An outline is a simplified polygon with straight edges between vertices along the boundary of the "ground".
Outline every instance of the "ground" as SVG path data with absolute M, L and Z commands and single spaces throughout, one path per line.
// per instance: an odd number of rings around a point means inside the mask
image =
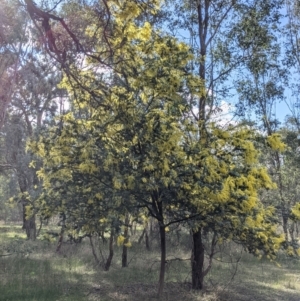
M 129 301 L 139 301 L 156 300 L 159 259 L 159 253 L 154 240 L 152 244 L 152 251 L 147 251 L 143 244 L 139 244 L 133 240 L 128 256 L 129 264 L 128 268 L 121 268 L 121 254 L 122 248 L 115 246 L 115 253 L 111 270 L 106 272 L 96 265 L 89 245 L 87 240 L 80 244 L 65 243 L 59 253 L 55 253 L 56 243 L 43 240 L 38 240 L 34 242 L 26 241 L 20 226 L 0 225 L 0 301 L 68 301 L 91 300 L 108 301 L 116 300 Z M 212 269 L 205 281 L 205 289 L 200 292 L 192 291 L 190 281 L 190 269 L 188 239 L 177 242 L 175 238 L 170 237 L 168 244 L 168 258 L 165 291 L 162 300 L 175 301 L 179 300 L 204 301 L 300 301 L 300 260 L 281 254 L 275 262 L 255 258 L 234 244 L 227 244 L 215 258 Z M 104 258 L 107 254 L 107 246 L 99 244 Z

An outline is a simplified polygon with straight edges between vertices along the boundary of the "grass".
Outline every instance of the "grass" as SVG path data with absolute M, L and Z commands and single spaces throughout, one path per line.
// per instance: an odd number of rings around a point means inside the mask
M 139 301 L 156 300 L 156 296 L 159 262 L 159 253 L 155 243 L 151 252 L 145 250 L 144 246 L 133 242 L 133 247 L 129 251 L 129 268 L 121 268 L 121 248 L 116 246 L 113 263 L 109 272 L 105 272 L 100 268 L 96 266 L 87 240 L 77 245 L 63 244 L 60 254 L 55 253 L 56 244 L 38 240 L 34 242 L 26 241 L 20 226 L 9 226 L 0 225 L 0 251 L 2 255 L 13 254 L 8 256 L 0 256 L 0 301 L 68 301 L 91 300 L 107 301 L 116 300 Z M 262 301 L 300 301 L 300 261 L 286 256 L 282 254 L 277 260 L 281 267 L 264 260 L 258 260 L 250 255 L 245 253 L 236 245 L 225 245 L 214 261 L 212 269 L 206 278 L 204 291 L 200 292 L 192 291 L 190 285 L 190 270 L 188 238 L 184 236 L 180 244 L 176 243 L 172 233 L 168 248 L 168 259 L 165 290 L 163 300 L 220 301 L 232 300 L 237 301 L 257 300 Z M 108 246 L 102 246 L 103 253 Z

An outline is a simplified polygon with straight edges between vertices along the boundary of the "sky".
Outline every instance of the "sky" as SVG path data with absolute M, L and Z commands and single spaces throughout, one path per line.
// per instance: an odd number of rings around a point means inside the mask
M 287 105 L 284 101 L 280 101 L 282 102 L 277 102 L 274 108 L 274 113 L 277 119 L 282 123 L 284 122 L 286 115 L 290 115 L 291 113 Z M 229 112 L 229 103 L 231 102 L 233 103 L 238 101 L 238 96 L 234 97 L 230 101 L 225 99 L 221 101 L 221 106 L 223 110 L 219 117 L 224 119 L 224 115 L 230 116 L 227 118 L 231 120 L 231 115 Z M 179 36 L 186 37 L 188 36 L 188 32 L 183 30 L 182 29 Z M 291 93 L 287 90 L 285 94 L 286 94 L 287 99 L 291 97 Z M 36 0 L 37 5 L 41 5 L 44 1 L 42 0 Z M 49 1 L 55 4 L 60 1 L 57 0 L 57 2 L 55 0 L 51 0 Z M 283 23 L 286 23 L 287 21 L 283 19 Z M 282 24 L 283 26 L 286 24 Z M 233 109 L 232 106 L 231 109 Z
M 291 112 L 286 102 L 283 100 L 281 101 L 277 101 L 272 110 L 275 116 L 275 118 L 283 124 L 285 120 L 287 115 L 291 115 Z M 296 98 L 292 95 L 291 90 L 288 86 L 284 86 L 285 90 L 284 95 L 285 99 L 289 104 L 289 102 L 294 103 L 296 102 Z M 280 20 L 281 20 L 279 25 L 280 29 L 284 28 L 288 23 L 287 17 L 283 17 L 286 15 L 286 8 L 284 5 L 280 12 L 281 12 L 282 16 Z M 233 103 L 233 104 L 238 102 L 238 97 L 237 92 L 234 88 L 231 91 L 233 95 L 230 99 L 226 99 L 222 100 L 223 105 L 224 107 L 224 103 Z M 185 41 L 189 41 L 189 30 L 180 29 L 178 32 L 178 38 Z M 234 86 L 234 82 L 237 78 L 238 74 L 233 72 L 226 83 L 227 85 L 232 87 Z M 276 36 L 277 41 L 283 45 L 288 42 L 287 36 L 282 35 L 277 37 Z M 298 84 L 298 71 L 296 71 L 296 77 L 289 79 Z M 284 54 L 280 54 L 282 55 L 276 59 L 279 61 L 284 61 Z M 252 113 L 252 115 L 255 120 L 255 113 Z M 288 70 L 293 71 L 294 70 Z M 233 106 L 232 109 L 233 111 Z

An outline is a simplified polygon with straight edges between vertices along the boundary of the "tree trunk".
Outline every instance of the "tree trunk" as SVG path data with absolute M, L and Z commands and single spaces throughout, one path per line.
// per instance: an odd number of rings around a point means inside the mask
M 164 286 L 165 273 L 166 255 L 166 237 L 165 226 L 162 224 L 159 225 L 160 235 L 160 242 L 161 252 L 160 271 L 159 280 L 158 297 L 161 298 L 163 292 Z
M 164 210 L 162 202 L 159 198 L 159 193 L 155 192 L 152 196 L 152 208 L 156 218 L 158 222 L 160 237 L 160 248 L 161 252 L 160 269 L 158 288 L 158 299 L 160 300 L 162 296 L 164 287 L 164 283 L 166 266 L 166 234 L 164 220 Z
M 109 271 L 109 270 L 112 260 L 114 254 L 113 247 L 113 243 L 114 231 L 111 229 L 109 244 L 109 255 L 106 261 L 104 268 L 105 271 Z
M 28 217 L 26 215 L 26 207 L 28 204 L 28 202 L 24 196 L 23 196 L 21 200 L 22 210 L 23 224 L 22 228 L 26 233 L 27 239 L 31 240 L 35 240 L 36 238 L 36 231 L 37 233 L 35 215 L 33 214 L 32 216 Z M 23 194 L 27 192 L 28 184 L 26 179 L 25 179 L 23 175 L 18 174 L 18 182 L 21 193 Z
M 289 231 L 292 243 L 293 242 L 295 242 L 295 222 L 292 222 L 289 228 Z
M 128 242 L 128 228 L 129 218 L 128 213 L 125 218 L 125 223 L 124 236 L 125 238 L 123 246 L 122 257 L 122 267 L 127 267 L 128 265 L 127 259 L 128 247 L 126 245 Z
M 153 220 L 151 216 L 150 218 L 150 229 L 149 234 L 151 240 L 153 237 Z
M 145 229 L 145 238 L 146 250 L 149 251 L 150 251 L 150 244 L 149 237 L 147 229 Z
M 95 250 L 94 243 L 93 245 L 92 235 L 90 235 L 89 238 L 90 243 L 92 251 L 93 256 L 98 266 L 102 263 L 100 261 Z
M 58 244 L 57 242 L 56 252 L 60 252 L 61 247 L 63 242 L 64 231 L 62 228 L 61 231 L 59 235 Z
M 203 285 L 204 275 L 203 271 L 204 265 L 204 248 L 203 244 L 202 239 L 201 229 L 192 232 L 192 253 L 191 257 L 192 275 L 192 289 L 199 290 L 203 289 Z
M 122 257 L 122 268 L 126 267 L 128 266 L 127 257 L 128 247 L 123 244 Z
M 28 203 L 24 197 L 22 197 L 21 204 L 22 202 L 23 218 L 23 225 L 22 229 L 24 229 L 26 233 L 27 239 L 31 240 L 35 240 L 36 238 L 36 226 L 35 217 L 34 215 L 28 218 L 26 216 L 26 205 L 28 205 Z M 19 186 L 21 193 L 25 193 L 27 190 L 27 185 L 26 181 L 22 175 L 18 175 L 18 180 Z
M 288 233 L 288 213 L 285 211 L 287 211 L 283 203 L 282 206 L 282 222 L 283 230 L 285 237 L 286 242 L 287 244 L 289 240 Z
M 144 237 L 146 230 L 146 228 L 144 228 L 142 233 L 138 240 L 138 244 L 140 244 L 142 241 Z
M 38 237 L 42 228 L 43 224 L 43 220 L 41 216 L 40 218 L 40 225 L 38 229 L 37 230 L 36 237 Z
M 23 226 L 25 228 L 27 239 L 31 240 L 35 240 L 36 238 L 36 227 L 35 216 L 33 216 L 27 219 L 25 217 L 25 220 Z
M 137 224 L 133 221 L 131 226 L 130 229 L 131 236 L 132 236 L 136 233 L 134 233 L 134 230 L 136 226 L 135 224 Z
M 65 227 L 65 223 L 66 217 L 64 213 L 62 213 L 60 218 L 61 218 L 60 224 L 61 226 L 61 232 L 60 232 L 58 241 L 57 245 L 56 252 L 59 252 L 61 248 L 63 241 L 64 234 L 66 226 Z
M 142 233 L 138 240 L 139 245 L 142 241 L 145 235 L 145 240 L 146 250 L 149 251 L 150 251 L 150 244 L 148 232 L 147 227 L 148 227 L 146 224 L 145 228 L 144 228 Z

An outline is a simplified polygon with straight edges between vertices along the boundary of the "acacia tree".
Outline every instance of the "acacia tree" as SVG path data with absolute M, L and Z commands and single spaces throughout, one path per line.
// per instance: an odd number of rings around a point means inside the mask
M 95 45 L 95 50 L 111 47 L 110 58 L 113 67 L 103 72 L 104 60 L 88 57 L 85 63 L 86 70 L 82 70 L 77 62 L 69 68 L 79 77 L 66 77 L 63 85 L 68 89 L 74 99 L 73 103 L 75 111 L 62 116 L 57 125 L 45 136 L 38 141 L 32 141 L 30 147 L 43 161 L 43 167 L 38 174 L 43 179 L 44 195 L 40 200 L 39 208 L 44 215 L 63 213 L 70 226 L 85 231 L 93 231 L 110 211 L 116 214 L 119 207 L 131 210 L 145 209 L 158 221 L 160 233 L 161 260 L 158 295 L 163 294 L 166 254 L 166 226 L 194 219 L 194 260 L 197 264 L 193 269 L 193 288 L 202 288 L 203 278 L 203 255 L 201 231 L 205 227 L 226 238 L 239 239 L 253 254 L 261 251 L 273 257 L 280 246 L 282 239 L 277 233 L 272 218 L 272 209 L 264 209 L 257 196 L 257 189 L 273 186 L 265 170 L 257 165 L 257 154 L 251 142 L 252 135 L 249 130 L 232 127 L 223 130 L 211 123 L 204 124 L 200 117 L 195 124 L 191 112 L 194 104 L 190 99 L 200 100 L 205 90 L 202 78 L 189 71 L 188 65 L 194 58 L 189 48 L 172 37 L 156 33 L 148 22 L 135 22 L 142 10 L 134 2 L 112 3 L 110 9 L 112 26 L 108 45 Z

